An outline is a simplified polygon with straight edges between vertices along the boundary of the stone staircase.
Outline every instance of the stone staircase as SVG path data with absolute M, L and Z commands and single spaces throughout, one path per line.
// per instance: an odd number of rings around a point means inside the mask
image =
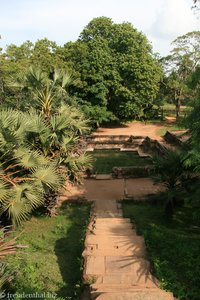
M 144 139 L 144 137 L 140 136 L 119 135 L 114 136 L 108 135 L 92 135 L 86 138 L 87 147 L 86 151 L 97 149 L 119 149 L 122 151 L 137 151 L 138 148 Z
M 116 201 L 112 201 L 109 212 L 109 200 L 104 211 L 98 209 L 98 204 L 95 209 L 95 217 L 90 224 L 85 243 L 85 249 L 83 253 L 85 264 L 84 278 L 91 284 L 90 299 L 107 300 L 174 300 L 173 295 L 160 289 L 157 279 L 152 276 L 150 263 L 147 259 L 145 244 L 143 237 L 137 235 L 136 231 L 129 219 L 122 217 L 122 213 L 117 207 Z

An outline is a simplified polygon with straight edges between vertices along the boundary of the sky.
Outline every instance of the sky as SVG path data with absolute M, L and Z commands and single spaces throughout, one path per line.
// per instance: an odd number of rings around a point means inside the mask
M 45 37 L 52 41 L 55 41 L 58 45 L 62 45 L 69 41 L 75 41 L 83 29 L 93 18 L 101 16 L 110 17 L 116 23 L 131 22 L 135 28 L 144 33 L 152 44 L 154 52 L 158 52 L 163 56 L 168 55 L 171 48 L 170 44 L 176 37 L 194 30 L 200 30 L 200 20 L 191 9 L 193 3 L 192 0 L 0 0 L 0 47 L 4 48 L 11 43 L 19 45 L 28 40 L 34 42 Z

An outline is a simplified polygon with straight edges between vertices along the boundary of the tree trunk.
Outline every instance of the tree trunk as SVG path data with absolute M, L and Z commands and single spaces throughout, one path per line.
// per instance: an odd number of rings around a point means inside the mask
M 173 195 L 169 194 L 168 197 L 167 201 L 165 205 L 165 216 L 170 219 L 171 218 L 172 218 L 174 212 L 175 202 L 176 202 L 175 195 Z
M 167 218 L 171 218 L 173 215 L 173 203 L 170 201 L 168 201 L 165 206 L 165 214 Z
M 177 95 L 176 91 L 174 97 L 176 109 L 176 120 L 179 118 L 180 112 L 181 101 L 180 100 L 180 95 Z
M 45 202 L 44 206 L 46 210 L 47 215 L 51 216 L 55 216 L 57 213 L 56 214 L 56 210 L 59 206 L 58 199 L 58 193 L 52 190 L 50 191 L 49 192 L 49 193 L 45 195 Z

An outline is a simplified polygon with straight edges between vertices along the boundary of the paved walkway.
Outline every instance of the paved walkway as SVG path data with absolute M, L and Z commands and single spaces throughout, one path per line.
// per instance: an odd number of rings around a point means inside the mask
M 113 200 L 113 201 L 122 199 L 125 195 L 125 188 L 128 194 L 134 196 L 135 199 L 143 198 L 149 194 L 156 193 L 163 190 L 163 185 L 155 185 L 152 179 L 148 178 L 143 178 L 125 179 L 127 180 L 121 179 L 101 179 L 101 181 L 99 177 L 99 180 L 94 179 L 84 180 L 82 186 L 76 185 L 66 185 L 66 189 L 60 197 L 61 201 L 71 200 L 75 200 L 80 197 L 80 198 L 84 197 L 90 201 L 95 201 L 98 205 L 102 205 L 102 209 L 104 210 L 104 205 L 107 205 L 107 200 L 105 199 Z M 102 178 L 106 178 L 105 174 Z
M 121 209 L 115 200 L 102 200 L 101 198 L 94 201 L 94 217 L 90 223 L 85 243 L 85 249 L 83 254 L 85 261 L 85 269 L 84 273 L 85 279 L 91 283 L 90 299 L 107 300 L 174 300 L 173 295 L 162 290 L 158 286 L 158 282 L 152 275 L 150 271 L 150 264 L 147 258 L 145 245 L 143 237 L 137 235 L 135 229 L 129 219 L 123 219 Z

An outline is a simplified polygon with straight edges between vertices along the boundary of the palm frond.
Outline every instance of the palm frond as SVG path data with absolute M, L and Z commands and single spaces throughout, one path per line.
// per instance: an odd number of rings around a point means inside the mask
M 33 183 L 23 183 L 19 185 L 17 185 L 13 188 L 9 190 L 9 196 L 1 202 L 0 213 L 5 213 L 9 216 L 7 217 L 12 220 L 13 224 L 13 225 L 17 226 L 30 217 L 31 211 L 44 203 L 44 199 L 40 189 L 36 187 Z
M 36 185 L 42 189 L 49 188 L 55 190 L 56 190 L 61 186 L 63 182 L 63 178 L 62 177 L 57 171 L 57 170 L 54 166 L 48 165 L 49 166 L 44 166 L 36 169 L 32 174 L 31 177 L 35 179 L 35 181 Z
M 63 135 L 62 140 L 60 144 L 60 148 L 63 152 L 64 150 L 66 154 L 70 152 L 75 151 L 75 147 L 77 144 L 79 140 L 79 138 L 78 137 L 68 136 L 70 137 L 66 136 L 64 136 Z
M 55 115 L 51 117 L 50 121 L 51 127 L 52 125 L 53 132 L 58 132 L 66 130 L 69 132 L 70 128 L 70 122 L 69 118 L 66 118 L 66 116 L 59 114 L 60 115 Z
M 77 173 L 85 171 L 85 169 L 90 168 L 92 165 L 92 158 L 90 155 L 86 154 L 83 153 L 83 154 L 75 156 L 68 156 L 64 161 L 65 166 L 66 166 L 68 171 L 71 175 L 76 176 Z
M 14 156 L 18 161 L 19 165 L 20 165 L 26 169 L 34 169 L 42 165 L 47 165 L 49 164 L 49 160 L 40 153 L 38 151 L 29 149 L 30 148 L 28 148 L 23 147 L 19 148 L 15 151 Z
M 1 181 L 0 184 L 0 204 L 2 204 L 9 196 L 9 188 L 5 183 Z
M 182 154 L 172 150 L 167 149 L 164 154 L 163 156 L 157 156 L 153 157 L 154 167 L 154 175 L 153 177 L 155 181 L 162 182 L 169 188 L 172 188 L 177 185 L 181 176 L 182 176 L 184 170 L 183 159 Z
M 85 118 L 84 114 L 80 112 L 80 110 L 75 107 L 72 107 L 68 105 L 64 104 L 58 109 L 60 115 L 64 118 L 68 119 L 68 122 L 70 125 L 68 129 L 69 130 L 71 130 L 75 134 L 79 133 L 82 134 L 89 131 L 89 121 L 86 119 Z

